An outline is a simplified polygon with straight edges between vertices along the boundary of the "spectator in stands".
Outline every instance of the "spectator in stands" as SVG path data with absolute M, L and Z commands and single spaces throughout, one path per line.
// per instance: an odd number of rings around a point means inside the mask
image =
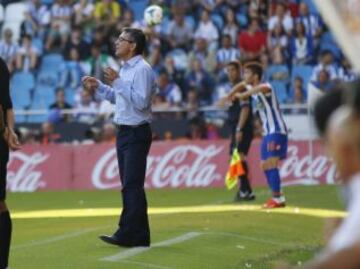
M 72 8 L 67 0 L 57 0 L 55 4 L 51 7 L 51 24 L 48 36 L 46 42 L 45 47 L 48 51 L 54 49 L 54 43 L 60 38 L 60 48 L 62 51 L 65 47 L 71 27 Z
M 88 58 L 90 55 L 90 47 L 88 43 L 83 39 L 82 30 L 80 26 L 73 26 L 72 29 L 70 37 L 66 44 L 64 51 L 64 58 L 66 59 L 70 59 L 70 52 L 72 48 L 74 48 L 78 51 L 80 58 L 80 60 L 84 60 Z
M 175 62 L 172 56 L 171 57 L 170 55 L 165 58 L 165 65 L 164 67 L 169 76 L 171 81 L 175 82 L 180 88 L 182 92 L 182 96 L 186 96 L 186 90 L 187 84 L 186 86 L 185 72 L 184 70 L 180 70 L 175 66 Z
M 58 143 L 60 139 L 60 135 L 56 133 L 55 133 L 53 124 L 49 122 L 44 122 L 41 127 L 41 132 L 39 137 L 39 141 L 42 145 L 46 145 L 56 143 Z
M 213 92 L 214 86 L 214 82 L 212 78 L 209 73 L 205 71 L 199 59 L 195 59 L 192 61 L 192 65 L 191 72 L 187 75 L 186 79 L 188 86 L 196 89 L 199 100 L 200 105 L 210 105 L 211 101 L 211 97 Z
M 231 44 L 232 46 L 236 46 L 237 44 L 237 37 L 239 29 L 238 25 L 236 21 L 235 14 L 233 10 L 229 8 L 230 9 L 227 9 L 225 17 L 225 25 L 223 29 L 222 28 L 222 32 L 223 36 L 225 34 L 230 35 L 231 39 Z
M 220 80 L 226 78 L 226 65 L 231 61 L 235 61 L 240 59 L 240 54 L 239 50 L 231 46 L 231 36 L 226 34 L 225 33 L 222 37 L 222 47 L 217 51 L 216 58 L 217 64 L 216 69 L 218 76 Z
M 86 34 L 90 34 L 95 25 L 93 17 L 94 5 L 91 0 L 80 0 L 74 5 L 73 10 L 73 18 L 74 26 L 77 26 L 82 28 Z
M 259 20 L 256 18 L 252 18 L 249 24 L 247 31 L 240 33 L 238 38 L 238 42 L 240 49 L 242 59 L 247 60 L 254 60 L 259 59 L 260 55 L 265 52 L 266 48 L 266 34 L 260 29 Z
M 283 26 L 288 35 L 290 36 L 293 29 L 293 20 L 289 13 L 288 11 L 287 13 L 287 8 L 286 4 L 282 2 L 278 2 L 276 6 L 276 8 L 275 15 L 271 17 L 270 18 L 268 22 L 268 30 L 271 31 L 275 28 L 276 24 L 281 23 Z
M 313 81 L 312 83 L 319 89 L 325 92 L 330 90 L 333 88 L 334 84 L 330 79 L 330 75 L 328 71 L 324 69 L 325 70 L 321 70 L 318 74 L 317 80 Z
M 103 81 L 104 70 L 106 67 L 110 67 L 118 71 L 119 67 L 117 63 L 114 59 L 114 58 L 107 54 L 101 52 L 101 47 L 95 44 L 91 46 L 91 54 L 90 58 L 87 59 L 85 63 L 85 73 L 98 78 Z
M 95 4 L 94 18 L 95 17 L 97 25 L 102 26 L 104 26 L 105 33 L 109 33 L 109 30 L 115 26 L 121 14 L 121 7 L 119 3 L 117 1 L 113 0 L 102 0 Z
M 208 45 L 208 49 L 211 50 L 215 50 L 218 46 L 218 41 L 219 35 L 218 30 L 212 21 L 211 21 L 209 12 L 205 10 L 204 10 L 201 15 L 201 19 L 199 23 L 198 27 L 195 32 L 195 37 L 198 38 L 202 38 L 206 40 Z
M 51 14 L 46 5 L 42 4 L 41 0 L 29 0 L 28 3 L 28 8 L 24 15 L 25 15 L 25 19 L 21 25 L 21 35 L 27 34 L 33 37 L 38 37 L 43 40 L 44 40 L 47 29 L 49 27 Z
M 112 46 L 110 43 L 110 42 L 106 35 L 104 27 L 97 27 L 94 32 L 92 37 L 92 41 L 91 46 L 96 46 L 100 48 L 101 53 L 114 56 Z
M 62 64 L 59 68 L 60 72 L 60 75 L 59 86 L 65 88 L 69 87 L 74 90 L 78 88 L 81 84 L 81 78 L 85 73 L 84 67 L 82 64 L 81 65 L 79 52 L 77 48 L 73 47 L 74 48 L 71 48 L 69 53 L 70 55 L 69 59 Z
M 111 143 L 115 142 L 116 138 L 116 129 L 114 125 L 115 124 L 109 123 L 105 123 L 102 128 L 101 137 L 101 142 Z
M 262 21 L 266 21 L 268 20 L 269 6 L 268 8 L 269 2 L 268 0 L 250 0 L 248 15 L 249 13 L 249 18 L 258 18 Z
M 159 91 L 158 95 L 166 102 L 168 107 L 173 107 L 180 106 L 182 101 L 182 98 L 181 91 L 178 85 L 171 81 L 170 82 L 169 74 L 164 70 L 162 70 L 159 74 L 158 79 L 158 83 Z
M 206 39 L 199 37 L 200 38 L 196 38 L 195 46 L 193 50 L 188 54 L 188 62 L 190 66 L 194 59 L 196 59 L 200 60 L 202 67 L 203 68 L 210 73 L 214 72 L 216 68 L 216 56 L 213 51 L 209 51 Z
M 195 88 L 192 88 L 188 91 L 186 101 L 184 105 L 185 108 L 187 112 L 187 119 L 192 119 L 199 116 L 199 110 L 198 112 L 199 107 L 198 96 Z
M 174 16 L 173 20 L 169 24 L 167 40 L 173 49 L 177 48 L 181 48 L 187 51 L 191 48 L 191 43 L 193 36 L 193 32 L 190 25 L 185 21 L 184 14 L 181 10 L 176 10 L 174 14 Z
M 356 72 L 353 68 L 349 60 L 345 57 L 342 60 L 341 64 L 341 68 L 339 69 L 338 76 L 340 80 L 347 82 L 355 81 L 358 77 L 359 79 L 359 73 Z
M 156 74 L 160 74 L 158 73 L 164 68 L 163 63 L 163 59 L 161 54 L 161 50 L 160 46 L 158 46 L 154 48 L 148 58 L 148 61 L 150 65 L 151 65 L 153 69 Z
M 272 63 L 266 71 L 265 74 L 267 80 L 274 81 L 278 81 L 286 84 L 287 83 L 289 82 L 290 73 L 288 68 L 285 64 L 284 55 L 283 57 L 283 52 L 280 47 L 277 47 L 277 48 L 273 50 L 271 55 L 272 59 Z
M 318 15 L 310 14 L 309 9 L 306 3 L 302 1 L 299 5 L 299 16 L 296 20 L 296 24 L 300 22 L 304 25 L 306 34 L 307 35 L 311 36 L 314 41 L 315 45 L 318 43 L 322 33 L 323 29 L 323 25 L 321 20 L 319 16 Z
M 58 88 L 56 91 L 56 99 L 55 103 L 51 104 L 49 108 L 50 109 L 71 109 L 72 107 L 71 105 L 66 102 L 65 97 L 65 92 L 63 88 Z
M 272 51 L 277 48 L 280 48 L 283 52 L 285 54 L 287 50 L 288 44 L 288 37 L 286 33 L 282 24 L 281 23 L 277 23 L 274 28 L 273 30 L 269 31 L 268 35 L 267 46 L 269 51 Z
M 296 23 L 294 36 L 292 37 L 290 45 L 290 49 L 292 57 L 292 60 L 293 64 L 297 65 L 304 64 L 311 64 L 313 61 L 313 41 L 311 36 L 306 34 L 306 30 L 304 24 L 301 22 L 297 22 L 299 23 Z
M 16 61 L 16 65 L 17 69 L 25 72 L 34 71 L 38 64 L 39 56 L 39 52 L 36 47 L 32 45 L 32 39 L 30 35 L 23 35 L 21 39 L 21 45 L 17 52 Z
M 96 103 L 92 100 L 92 97 L 88 91 L 83 90 L 81 93 L 81 98 L 80 102 L 76 105 L 75 110 L 76 110 L 75 115 L 75 119 L 79 122 L 83 123 L 92 124 L 96 121 L 98 112 L 98 108 Z
M 113 115 L 114 115 L 115 109 L 115 105 L 110 103 L 108 100 L 101 100 L 101 101 L 99 105 L 99 109 L 98 120 L 101 121 L 105 121 L 107 122 L 111 120 Z
M 305 93 L 305 89 L 303 83 L 303 79 L 299 76 L 294 79 L 294 89 L 293 93 L 294 97 L 294 103 L 297 104 L 301 104 L 305 102 L 304 93 Z
M 3 35 L 3 41 L 0 40 L 0 57 L 7 63 L 10 74 L 11 73 L 13 72 L 16 66 L 16 57 L 18 49 L 18 47 L 17 43 L 13 42 L 13 33 L 11 29 L 8 28 L 4 30 Z
M 311 77 L 311 81 L 313 81 L 317 80 L 319 74 L 322 70 L 326 70 L 328 72 L 330 79 L 330 80 L 334 80 L 338 78 L 338 72 L 336 64 L 334 62 L 334 57 L 331 51 L 327 50 L 326 50 L 322 52 L 321 57 L 320 63 L 316 66 L 314 67 L 313 72 Z
M 190 131 L 188 135 L 189 139 L 194 140 L 205 139 L 207 138 L 206 129 L 206 125 L 204 121 L 201 117 L 197 117 L 190 120 L 190 125 L 189 127 Z
M 120 26 L 124 27 L 137 28 L 141 28 L 141 24 L 137 21 L 135 21 L 133 11 L 130 9 L 126 9 L 123 14 L 123 16 L 120 22 L 121 22 L 122 25 Z

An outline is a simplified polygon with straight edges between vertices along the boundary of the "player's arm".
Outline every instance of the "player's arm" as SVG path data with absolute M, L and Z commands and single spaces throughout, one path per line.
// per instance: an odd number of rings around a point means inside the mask
M 243 100 L 248 98 L 251 97 L 251 96 L 261 92 L 264 93 L 266 93 L 270 91 L 271 89 L 266 85 L 259 85 L 252 88 L 253 89 L 248 90 L 245 92 L 239 93 L 239 92 L 234 94 L 234 98 L 242 99 Z
M 250 98 L 244 99 L 241 105 L 242 108 L 240 114 L 239 120 L 237 126 L 237 130 L 241 131 L 244 129 L 247 119 L 248 119 L 251 112 L 250 109 Z
M 231 90 L 229 94 L 228 93 L 228 98 L 231 99 L 232 99 L 235 94 L 246 90 L 246 85 L 247 85 L 245 81 L 243 81 L 238 83 L 231 89 Z

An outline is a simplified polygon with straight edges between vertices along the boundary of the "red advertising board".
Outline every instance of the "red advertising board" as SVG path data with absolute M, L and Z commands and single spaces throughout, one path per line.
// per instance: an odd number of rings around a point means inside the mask
M 25 146 L 21 151 L 11 153 L 8 177 L 8 190 L 13 191 L 26 191 L 88 189 L 105 189 L 120 188 L 120 184 L 116 154 L 116 150 L 113 144 L 97 144 L 72 146 L 68 145 L 52 145 L 48 146 L 34 145 Z M 229 144 L 227 140 L 218 140 L 216 141 L 157 142 L 153 143 L 148 159 L 146 182 L 146 188 L 176 188 L 199 187 L 224 187 L 224 177 L 228 167 L 229 153 Z M 333 184 L 336 177 L 335 165 L 324 155 L 319 142 L 314 142 L 310 154 L 308 141 L 293 141 L 289 143 L 288 158 L 282 162 L 280 171 L 284 185 L 303 184 Z M 251 179 L 254 186 L 266 184 L 263 174 L 260 169 L 259 154 L 259 141 L 254 141 L 248 157 Z

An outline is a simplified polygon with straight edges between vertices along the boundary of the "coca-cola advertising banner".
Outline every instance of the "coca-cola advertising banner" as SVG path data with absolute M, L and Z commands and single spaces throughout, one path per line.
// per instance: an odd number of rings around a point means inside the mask
M 13 191 L 68 190 L 77 189 L 117 189 L 121 188 L 116 154 L 116 150 L 113 144 L 97 144 L 95 145 L 52 145 L 48 146 L 34 145 L 25 146 L 21 151 L 11 153 L 8 172 L 8 190 Z M 228 168 L 229 156 L 229 143 L 226 139 L 216 141 L 154 142 L 148 157 L 145 188 L 176 188 L 199 187 L 224 187 L 224 177 Z M 336 172 L 334 164 L 323 153 L 320 143 L 316 141 L 310 146 L 307 141 L 291 141 L 288 148 L 288 158 L 281 163 L 280 172 L 284 185 L 305 184 L 333 184 L 336 179 Z M 254 140 L 248 158 L 250 173 L 250 178 L 254 186 L 266 185 L 266 181 L 260 167 L 259 149 L 260 141 Z

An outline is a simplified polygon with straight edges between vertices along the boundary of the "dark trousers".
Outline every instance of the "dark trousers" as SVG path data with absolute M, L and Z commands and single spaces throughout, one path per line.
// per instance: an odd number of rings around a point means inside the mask
M 117 141 L 116 141 L 118 161 L 122 186 L 122 193 L 123 209 L 121 213 L 119 224 L 119 228 L 115 235 L 125 242 L 134 243 L 150 243 L 150 232 L 147 211 L 147 202 L 144 187 L 146 168 L 146 162 L 149 151 L 151 145 L 152 135 L 151 129 L 149 124 L 145 124 L 135 128 L 129 127 L 120 128 L 117 133 Z

